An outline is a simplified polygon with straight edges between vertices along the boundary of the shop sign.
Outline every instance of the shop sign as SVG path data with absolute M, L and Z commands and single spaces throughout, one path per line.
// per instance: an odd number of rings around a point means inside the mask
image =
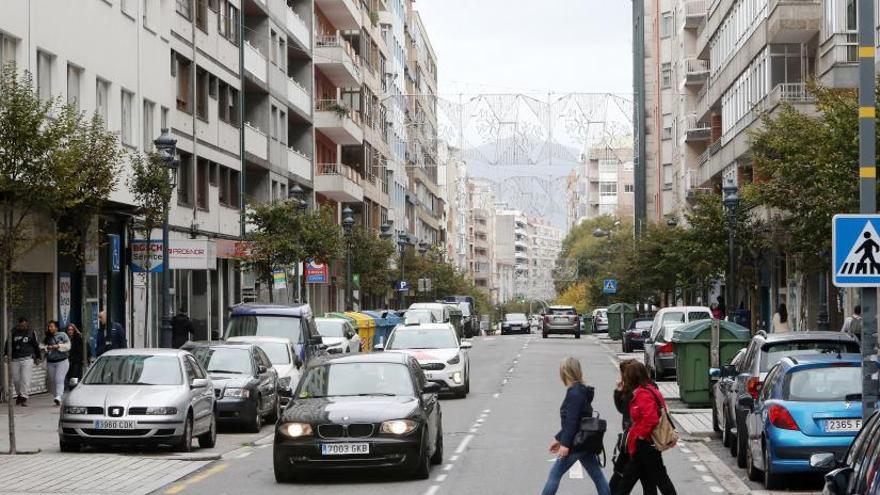
M 71 302 L 72 296 L 71 277 L 70 273 L 59 273 L 59 312 L 60 328 L 65 329 L 70 320 Z
M 308 260 L 305 265 L 305 270 L 304 270 L 307 283 L 320 284 L 324 284 L 328 283 L 329 275 L 328 265 L 313 260 Z

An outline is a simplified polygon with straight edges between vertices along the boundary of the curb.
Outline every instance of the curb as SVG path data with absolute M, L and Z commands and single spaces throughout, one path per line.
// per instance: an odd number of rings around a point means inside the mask
M 192 454 L 179 454 L 157 455 L 125 455 L 129 457 L 137 457 L 142 459 L 163 460 L 188 461 L 212 461 L 221 460 L 222 455 L 218 453 L 194 453 Z
M 747 495 L 752 493 L 751 489 L 722 461 L 705 445 L 700 442 L 696 442 L 688 444 L 691 449 L 716 477 L 723 488 L 731 495 Z
M 34 455 L 42 453 L 41 449 L 32 449 L 34 450 L 27 449 L 21 450 L 17 449 L 14 455 L 8 451 L 0 452 L 0 456 L 4 456 L 25 455 Z

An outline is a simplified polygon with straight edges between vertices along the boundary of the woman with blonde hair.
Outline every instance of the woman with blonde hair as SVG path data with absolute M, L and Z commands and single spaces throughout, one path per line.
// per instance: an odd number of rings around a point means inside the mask
M 596 454 L 574 447 L 573 442 L 580 428 L 581 418 L 592 416 L 592 402 L 595 392 L 593 387 L 585 386 L 580 362 L 575 357 L 567 357 L 562 361 L 559 371 L 560 377 L 567 390 L 560 410 L 561 428 L 549 448 L 550 452 L 556 454 L 557 458 L 550 472 L 541 495 L 554 495 L 558 488 L 560 480 L 575 462 L 580 462 L 594 482 L 599 495 L 610 495 L 610 489 Z

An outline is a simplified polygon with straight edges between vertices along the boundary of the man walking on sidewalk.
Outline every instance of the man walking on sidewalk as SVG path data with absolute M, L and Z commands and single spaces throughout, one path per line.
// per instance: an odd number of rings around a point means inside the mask
M 862 323 L 861 306 L 859 305 L 854 306 L 852 316 L 846 318 L 841 330 L 841 332 L 850 334 L 860 340 L 861 338 Z
M 99 314 L 100 331 L 97 337 L 97 353 L 99 356 L 105 352 L 114 349 L 122 349 L 127 348 L 127 343 L 125 331 L 121 324 L 117 322 L 112 322 L 108 323 L 107 318 L 106 311 L 102 310 Z
M 26 318 L 21 317 L 17 326 L 12 332 L 10 338 L 12 342 L 12 354 L 8 356 L 8 345 L 4 345 L 4 355 L 7 359 L 11 359 L 11 376 L 16 396 L 16 405 L 27 406 L 28 393 L 32 377 L 34 364 L 38 363 L 41 355 L 38 341 Z

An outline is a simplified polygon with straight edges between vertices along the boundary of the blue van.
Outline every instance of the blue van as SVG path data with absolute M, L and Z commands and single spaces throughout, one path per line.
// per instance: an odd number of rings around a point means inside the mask
M 293 345 L 295 350 L 303 365 L 307 365 L 312 359 L 326 354 L 327 347 L 318 331 L 311 308 L 308 304 L 294 306 L 267 304 L 248 304 L 233 305 L 224 336 L 226 338 L 244 336 L 266 336 L 288 338 Z

